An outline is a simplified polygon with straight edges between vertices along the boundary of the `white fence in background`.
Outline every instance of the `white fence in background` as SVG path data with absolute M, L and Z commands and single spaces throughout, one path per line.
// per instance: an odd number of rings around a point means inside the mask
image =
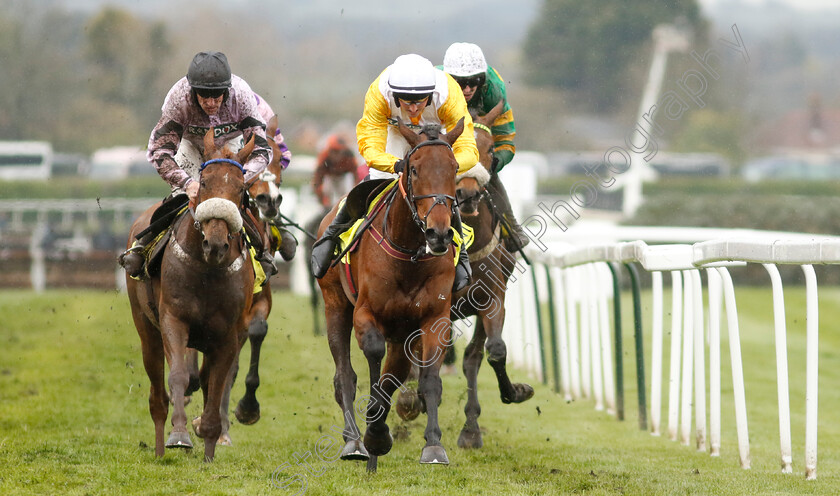
M 777 267 L 781 264 L 799 264 L 805 274 L 807 303 L 805 476 L 809 479 L 816 479 L 817 447 L 818 351 L 818 293 L 813 264 L 840 264 L 840 238 L 760 231 L 613 227 L 609 234 L 596 228 L 602 239 L 591 245 L 581 242 L 588 237 L 584 228 L 578 238 L 572 230 L 562 235 L 573 244 L 542 239 L 548 249 L 542 252 L 532 243 L 526 248 L 535 281 L 532 285 L 526 274 L 508 290 L 505 334 L 511 363 L 526 369 L 542 380 L 546 367 L 543 357 L 560 362 L 554 369 L 561 379 L 557 387 L 566 399 L 595 398 L 595 408 L 614 414 L 624 406 L 616 405 L 609 309 L 614 292 L 612 266 L 628 264 L 639 265 L 651 274 L 652 310 L 651 333 L 650 427 L 652 435 L 660 435 L 663 374 L 663 333 L 665 314 L 663 307 L 663 272 L 669 272 L 672 286 L 668 417 L 668 437 L 689 446 L 693 406 L 695 444 L 698 451 L 707 451 L 707 410 L 709 415 L 708 450 L 711 456 L 719 456 L 721 443 L 721 383 L 720 320 L 725 316 L 728 330 L 738 444 L 741 468 L 750 468 L 749 438 L 735 291 L 727 266 L 761 263 L 770 276 L 773 297 L 780 438 L 780 460 L 783 473 L 792 472 L 792 456 L 785 313 L 782 284 Z M 539 343 L 536 302 L 549 306 L 557 336 L 550 336 L 546 354 L 530 345 Z M 708 274 L 708 342 L 705 338 L 704 308 L 701 270 Z M 708 411 L 706 403 L 706 342 L 709 355 Z M 662 243 L 652 246 L 639 239 Z

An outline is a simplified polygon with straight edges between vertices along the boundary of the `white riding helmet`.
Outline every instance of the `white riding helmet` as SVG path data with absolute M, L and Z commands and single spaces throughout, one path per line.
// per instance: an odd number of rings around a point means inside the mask
M 416 54 L 406 54 L 398 57 L 391 66 L 388 79 L 389 86 L 394 93 L 419 95 L 432 93 L 436 85 L 436 78 L 434 66 L 428 59 Z
M 445 53 L 443 63 L 444 71 L 454 77 L 467 77 L 487 72 L 487 64 L 481 48 L 475 44 L 469 43 L 456 42 L 450 45 Z

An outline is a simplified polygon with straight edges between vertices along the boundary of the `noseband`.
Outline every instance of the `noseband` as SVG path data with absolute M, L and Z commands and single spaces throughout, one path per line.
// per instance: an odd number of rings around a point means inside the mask
M 407 203 L 415 223 L 424 233 L 426 230 L 427 219 L 433 208 L 439 204 L 446 206 L 446 201 L 451 200 L 450 214 L 454 214 L 457 199 L 454 196 L 442 194 L 414 195 L 413 190 L 412 175 L 409 173 L 406 178 L 406 186 L 403 195 Z M 410 170 L 410 158 L 420 147 L 435 145 L 441 145 L 445 146 L 451 150 L 451 145 L 445 141 L 438 139 L 432 139 L 420 143 L 411 150 L 406 156 L 405 170 Z M 433 198 L 434 202 L 429 208 L 425 215 L 421 218 L 416 205 L 416 201 L 427 198 Z M 399 187 L 402 189 L 402 182 Z
M 195 210 L 190 204 L 189 210 L 194 220 L 194 228 L 204 236 L 203 230 L 200 223 L 211 218 L 218 218 L 226 221 L 231 232 L 227 235 L 230 239 L 233 233 L 239 232 L 242 227 L 242 218 L 239 209 L 242 205 L 236 205 L 227 200 L 219 198 L 209 198 L 198 205 Z M 199 167 L 199 174 L 203 173 L 207 166 L 216 163 L 228 163 L 236 166 L 244 175 L 246 171 L 242 165 L 235 160 L 222 158 L 208 160 Z M 247 188 L 244 193 L 247 194 Z

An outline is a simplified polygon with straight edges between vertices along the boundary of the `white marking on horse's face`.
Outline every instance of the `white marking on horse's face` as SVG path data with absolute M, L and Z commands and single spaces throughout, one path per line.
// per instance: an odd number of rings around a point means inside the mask
M 268 183 L 269 189 L 269 196 L 271 197 L 272 201 L 276 201 L 279 195 L 280 195 L 280 191 L 276 184 L 274 182 L 270 182 Z
M 229 173 L 225 173 L 224 179 L 225 183 L 229 183 L 231 179 Z

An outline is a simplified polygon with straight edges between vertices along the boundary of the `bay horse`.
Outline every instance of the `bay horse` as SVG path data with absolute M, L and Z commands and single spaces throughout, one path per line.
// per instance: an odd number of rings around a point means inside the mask
M 451 223 L 455 199 L 455 178 L 458 168 L 451 146 L 464 130 L 462 119 L 449 133 L 439 135 L 439 125 L 425 126 L 420 134 L 413 133 L 400 119 L 397 127 L 412 149 L 407 153 L 405 170 L 388 192 L 383 205 L 367 218 L 370 227 L 359 238 L 356 249 L 349 254 L 349 265 L 337 263 L 319 281 L 324 299 L 328 341 L 336 368 L 334 379 L 335 398 L 344 416 L 344 447 L 340 455 L 341 459 L 366 459 L 368 472 L 376 472 L 378 457 L 390 452 L 393 440 L 386 422 L 392 395 L 403 383 L 413 363 L 420 365 L 419 395 L 425 401 L 428 417 L 420 463 L 449 464 L 442 442 L 437 412 L 443 390 L 439 373 L 444 350 L 450 336 L 450 307 L 455 270 Z M 366 412 L 367 429 L 362 444 L 355 418 L 356 375 L 350 360 L 350 339 L 354 328 L 357 342 L 367 359 L 370 377 L 370 392 Z M 337 205 L 322 221 L 319 231 L 320 236 L 337 213 Z M 346 292 L 343 287 L 349 280 L 356 290 Z
M 234 156 L 228 149 L 216 150 L 212 127 L 204 137 L 205 162 L 201 167 L 198 198 L 189 204 L 189 213 L 177 219 L 162 257 L 160 271 L 143 281 L 125 277 L 133 318 L 140 338 L 144 365 L 150 380 L 149 408 L 155 427 L 155 456 L 162 457 L 166 448 L 192 448 L 184 406 L 189 377 L 186 361 L 187 347 L 204 352 L 204 360 L 200 373 L 204 405 L 199 433 L 205 440 L 205 461 L 212 461 L 222 425 L 220 410 L 223 395 L 231 380 L 234 361 L 239 349 L 247 337 L 248 311 L 252 306 L 254 273 L 243 235 L 241 212 L 245 195 L 244 168 L 239 164 L 254 150 L 253 138 Z M 129 234 L 130 241 L 148 225 L 158 203 L 146 211 L 134 222 Z M 170 400 L 173 406 L 172 430 L 164 443 L 164 428 Z M 169 395 L 164 385 L 165 360 L 169 367 Z
M 502 337 L 505 315 L 504 305 L 507 282 L 518 267 L 514 254 L 507 251 L 500 239 L 500 216 L 495 210 L 485 187 L 493 161 L 494 142 L 490 127 L 503 110 L 504 100 L 483 116 L 473 115 L 476 142 L 480 164 L 488 173 L 484 175 L 472 170 L 458 176 L 456 193 L 463 222 L 473 228 L 474 240 L 468 250 L 472 271 L 472 279 L 470 285 L 453 295 L 452 316 L 454 329 L 458 330 L 457 320 L 477 316 L 474 333 L 464 352 L 463 371 L 467 380 L 467 401 L 464 410 L 467 419 L 458 439 L 458 446 L 462 448 L 480 448 L 483 444 L 478 419 L 481 412 L 477 391 L 477 377 L 486 347 L 490 364 L 497 378 L 502 402 L 506 404 L 523 402 L 532 397 L 535 390 L 528 384 L 511 382 L 506 370 L 506 347 Z M 396 408 L 401 418 L 411 420 L 418 416 L 423 406 L 412 390 L 401 392 Z
M 471 316 L 477 316 L 474 333 L 464 352 L 463 371 L 467 380 L 467 401 L 464 409 L 466 421 L 458 440 L 458 446 L 462 448 L 480 448 L 483 443 L 478 421 L 481 411 L 477 391 L 477 376 L 486 347 L 488 356 L 487 360 L 495 372 L 502 402 L 506 404 L 523 402 L 531 398 L 535 392 L 529 384 L 511 382 L 506 370 L 506 346 L 502 338 L 505 316 L 504 303 L 507 283 L 517 268 L 524 273 L 524 267 L 517 267 L 516 255 L 507 251 L 500 239 L 500 215 L 496 212 L 489 194 L 475 177 L 459 177 L 457 183 L 457 195 L 463 222 L 474 229 L 474 240 L 468 251 L 473 275 L 471 284 L 453 296 L 452 317 L 453 321 Z M 480 162 L 489 172 L 493 162 L 494 143 L 490 128 L 503 109 L 504 100 L 483 116 L 474 116 L 476 145 L 479 151 Z

